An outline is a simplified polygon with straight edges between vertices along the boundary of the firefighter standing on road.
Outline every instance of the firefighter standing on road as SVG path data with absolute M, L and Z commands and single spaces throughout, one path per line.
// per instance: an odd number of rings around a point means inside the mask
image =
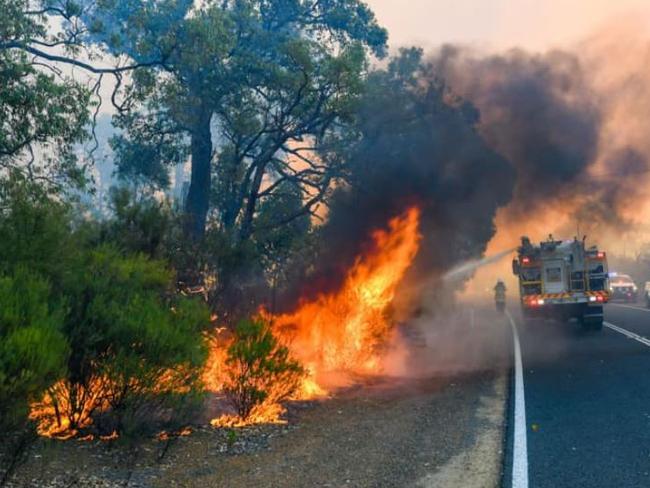
M 495 302 L 496 308 L 498 312 L 502 312 L 505 310 L 506 292 L 506 287 L 503 281 L 499 279 L 496 284 L 494 288 L 495 296 Z

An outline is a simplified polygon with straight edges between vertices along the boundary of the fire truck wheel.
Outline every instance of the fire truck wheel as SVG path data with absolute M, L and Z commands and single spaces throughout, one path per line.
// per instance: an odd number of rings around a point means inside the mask
M 580 320 L 582 327 L 586 330 L 591 330 L 598 331 L 602 330 L 603 326 L 603 311 L 602 307 L 588 307 L 583 310 L 583 314 Z

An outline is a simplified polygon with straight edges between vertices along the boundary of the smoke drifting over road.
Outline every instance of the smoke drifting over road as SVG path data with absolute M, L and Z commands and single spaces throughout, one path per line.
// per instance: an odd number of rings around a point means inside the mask
M 443 47 L 430 57 L 432 67 L 429 76 L 443 78 L 450 89 L 475 105 L 482 115 L 478 129 L 490 147 L 507 158 L 517 174 L 512 200 L 496 214 L 497 233 L 488 246 L 487 253 L 494 254 L 515 244 L 522 234 L 541 240 L 551 233 L 563 238 L 584 234 L 611 252 L 629 250 L 650 237 L 647 221 L 650 214 L 650 132 L 646 117 L 650 110 L 650 72 L 647 68 L 650 51 L 650 39 L 644 29 L 635 26 L 634 22 L 623 22 L 599 32 L 573 48 L 538 54 L 517 50 L 502 54 L 486 54 L 456 46 Z M 507 263 L 479 271 L 480 286 L 474 286 L 475 291 L 484 290 L 498 276 L 510 276 Z

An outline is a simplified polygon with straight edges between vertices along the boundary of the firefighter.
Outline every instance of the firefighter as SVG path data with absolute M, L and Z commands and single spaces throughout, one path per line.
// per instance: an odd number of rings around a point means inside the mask
M 506 287 L 504 282 L 499 278 L 494 288 L 495 296 L 495 302 L 496 308 L 498 312 L 502 312 L 505 310 L 506 292 Z

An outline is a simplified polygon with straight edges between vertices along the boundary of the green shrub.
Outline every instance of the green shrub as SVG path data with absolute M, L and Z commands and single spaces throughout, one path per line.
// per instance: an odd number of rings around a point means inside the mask
M 173 275 L 161 261 L 152 260 L 140 255 L 124 257 L 114 248 L 103 246 L 86 254 L 66 285 L 71 305 L 63 327 L 71 350 L 67 377 L 62 390 L 54 393 L 65 400 L 57 403 L 66 406 L 65 415 L 70 429 L 75 430 L 88 425 L 89 418 L 101 413 L 103 430 L 122 432 L 130 426 L 153 419 L 161 409 L 200 391 L 200 375 L 207 352 L 202 332 L 209 323 L 209 312 L 202 302 L 174 295 Z
M 61 330 L 64 315 L 61 307 L 54 308 L 49 306 L 50 288 L 47 281 L 20 267 L 14 274 L 0 277 L 0 426 L 3 430 L 21 426 L 27 417 L 29 402 L 40 395 L 48 387 L 62 376 L 68 351 L 66 342 Z
M 18 179 L 0 182 L 0 257 L 0 273 L 12 273 L 18 266 L 32 270 L 48 280 L 55 294 L 60 290 L 61 281 L 68 270 L 70 259 L 74 256 L 79 245 L 72 231 L 72 218 L 67 205 L 51 198 L 37 186 Z
M 109 242 L 116 246 L 122 251 L 128 253 L 142 253 L 150 257 L 161 258 L 165 253 L 165 246 L 173 227 L 174 221 L 172 211 L 164 201 L 159 201 L 153 196 L 145 194 L 139 194 L 125 187 L 113 187 L 110 192 L 110 207 L 112 211 L 112 218 L 103 221 L 100 226 L 101 241 Z
M 241 321 L 236 328 L 233 342 L 229 348 L 226 362 L 228 367 L 224 390 L 235 408 L 240 419 L 244 421 L 263 408 L 278 404 L 291 396 L 296 391 L 304 374 L 304 370 L 298 362 L 290 357 L 288 348 L 280 343 L 268 325 L 259 321 Z

